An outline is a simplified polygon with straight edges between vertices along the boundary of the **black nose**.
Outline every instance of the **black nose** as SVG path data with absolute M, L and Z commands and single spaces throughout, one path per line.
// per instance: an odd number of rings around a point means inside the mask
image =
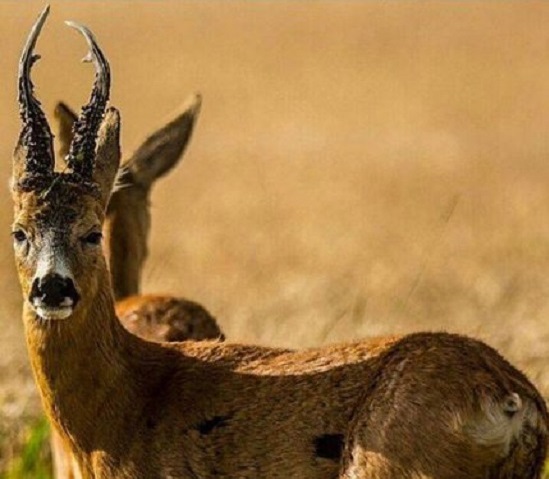
M 72 300 L 72 305 L 75 306 L 79 299 L 79 295 L 75 288 L 74 283 L 71 278 L 64 278 L 57 274 L 48 274 L 41 278 L 36 278 L 33 283 L 31 288 L 30 299 L 31 303 L 34 300 L 39 299 L 43 305 L 54 308 L 56 307 L 60 307 L 67 297 Z

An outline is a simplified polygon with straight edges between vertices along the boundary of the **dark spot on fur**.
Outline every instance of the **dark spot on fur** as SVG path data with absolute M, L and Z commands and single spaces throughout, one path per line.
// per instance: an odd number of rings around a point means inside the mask
M 156 427 L 156 422 L 155 420 L 151 418 L 147 418 L 146 422 L 146 426 L 147 428 L 152 430 L 153 429 Z
M 197 428 L 200 433 L 204 435 L 211 433 L 214 429 L 226 426 L 228 422 L 231 418 L 231 416 L 215 416 L 212 418 L 204 421 L 198 424 Z
M 324 434 L 326 435 L 319 436 L 314 439 L 315 455 L 320 458 L 336 461 L 340 460 L 343 452 L 344 438 L 342 434 Z

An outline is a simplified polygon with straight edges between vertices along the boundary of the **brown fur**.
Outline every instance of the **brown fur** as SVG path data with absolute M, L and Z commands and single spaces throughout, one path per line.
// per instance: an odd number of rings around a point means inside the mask
M 118 317 L 127 330 L 139 336 L 152 341 L 165 341 L 174 342 L 188 340 L 196 340 L 213 339 L 224 340 L 224 336 L 215 322 L 206 310 L 199 304 L 189 300 L 167 296 L 151 295 L 132 296 L 116 302 L 116 312 Z
M 149 343 L 125 331 L 116 316 L 107 267 L 100 250 L 81 252 L 74 243 L 70 267 L 83 298 L 67 320 L 42 321 L 25 300 L 23 316 L 30 358 L 46 413 L 75 456 L 84 478 L 260 478 L 453 478 L 539 478 L 547 446 L 547 413 L 543 400 L 532 384 L 491 348 L 475 340 L 443 333 L 421 333 L 376 344 L 358 343 L 298 352 L 212 342 Z M 42 234 L 42 228 L 62 227 L 72 243 L 86 224 L 104 221 L 105 203 L 85 193 L 70 205 L 65 201 L 72 188 L 61 182 L 54 199 L 58 219 L 75 208 L 78 214 L 73 221 L 40 226 L 35 218 L 53 215 L 49 202 L 38 204 L 35 193 L 14 191 L 16 224 Z M 28 295 L 29 278 L 33 275 L 33 260 L 17 247 L 15 260 L 25 299 Z M 118 135 L 104 135 L 117 124 L 112 114 L 107 118 L 100 144 Z M 517 394 L 522 406 L 516 411 L 508 408 Z M 110 140 L 110 156 L 114 162 L 118 147 Z M 342 459 L 338 454 L 338 437 Z

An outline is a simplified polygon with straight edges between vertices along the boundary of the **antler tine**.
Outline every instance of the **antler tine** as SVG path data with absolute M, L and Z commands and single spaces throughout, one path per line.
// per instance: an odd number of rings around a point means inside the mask
M 26 170 L 33 174 L 49 174 L 54 170 L 53 137 L 48 123 L 40 103 L 34 96 L 33 92 L 34 88 L 31 78 L 31 71 L 33 64 L 41 57 L 33 53 L 36 43 L 49 12 L 49 4 L 43 10 L 34 24 L 29 34 L 20 59 L 18 77 L 18 98 L 20 110 L 20 115 L 23 125 L 20 137 L 19 143 L 26 148 Z
M 98 45 L 92 32 L 86 27 L 75 22 L 67 21 L 67 25 L 75 29 L 83 35 L 89 47 L 89 51 L 82 61 L 87 62 L 93 62 L 96 70 L 95 80 L 90 99 L 87 105 L 83 107 L 79 117 L 73 128 L 73 138 L 67 159 L 67 163 L 74 173 L 78 174 L 85 179 L 90 179 L 93 173 L 97 135 L 109 99 L 110 87 L 110 69 L 109 64 Z

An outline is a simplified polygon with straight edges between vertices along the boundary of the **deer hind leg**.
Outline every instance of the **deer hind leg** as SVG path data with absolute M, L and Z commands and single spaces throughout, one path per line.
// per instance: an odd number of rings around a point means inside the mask
M 340 479 L 541 479 L 543 470 L 545 443 L 546 439 L 541 437 L 529 426 L 521 435 L 521 444 L 513 440 L 507 449 L 509 454 L 498 459 L 500 444 L 471 447 L 462 442 L 461 446 L 454 436 L 448 435 L 439 442 L 437 438 L 439 431 L 433 429 L 433 435 L 429 437 L 426 423 L 418 427 L 425 427 L 425 433 L 422 438 L 410 441 L 404 439 L 407 435 L 394 438 L 390 435 L 382 438 L 376 437 L 376 427 L 381 424 L 370 423 L 363 426 L 371 428 L 372 433 L 357 434 L 349 443 L 344 454 Z M 428 450 L 430 446 L 432 455 Z
M 519 474 L 503 475 L 496 473 L 492 474 L 489 468 L 480 462 L 476 463 L 476 454 L 465 454 L 459 460 L 455 460 L 455 450 L 451 447 L 447 448 L 445 444 L 439 444 L 435 438 L 431 439 L 427 445 L 434 451 L 432 458 L 425 450 L 425 441 L 416 457 L 411 456 L 418 442 L 403 441 L 399 437 L 389 443 L 384 443 L 366 434 L 357 437 L 355 441 L 350 442 L 343 461 L 339 479 L 507 479 L 536 479 L 540 476 Z
M 450 335 L 431 335 L 425 343 L 415 338 L 398 343 L 380 362 L 379 373 L 367 391 L 361 405 L 355 413 L 348 432 L 340 479 L 536 479 L 541 477 L 547 446 L 547 413 L 542 399 L 526 378 L 502 359 L 496 351 L 478 342 Z

